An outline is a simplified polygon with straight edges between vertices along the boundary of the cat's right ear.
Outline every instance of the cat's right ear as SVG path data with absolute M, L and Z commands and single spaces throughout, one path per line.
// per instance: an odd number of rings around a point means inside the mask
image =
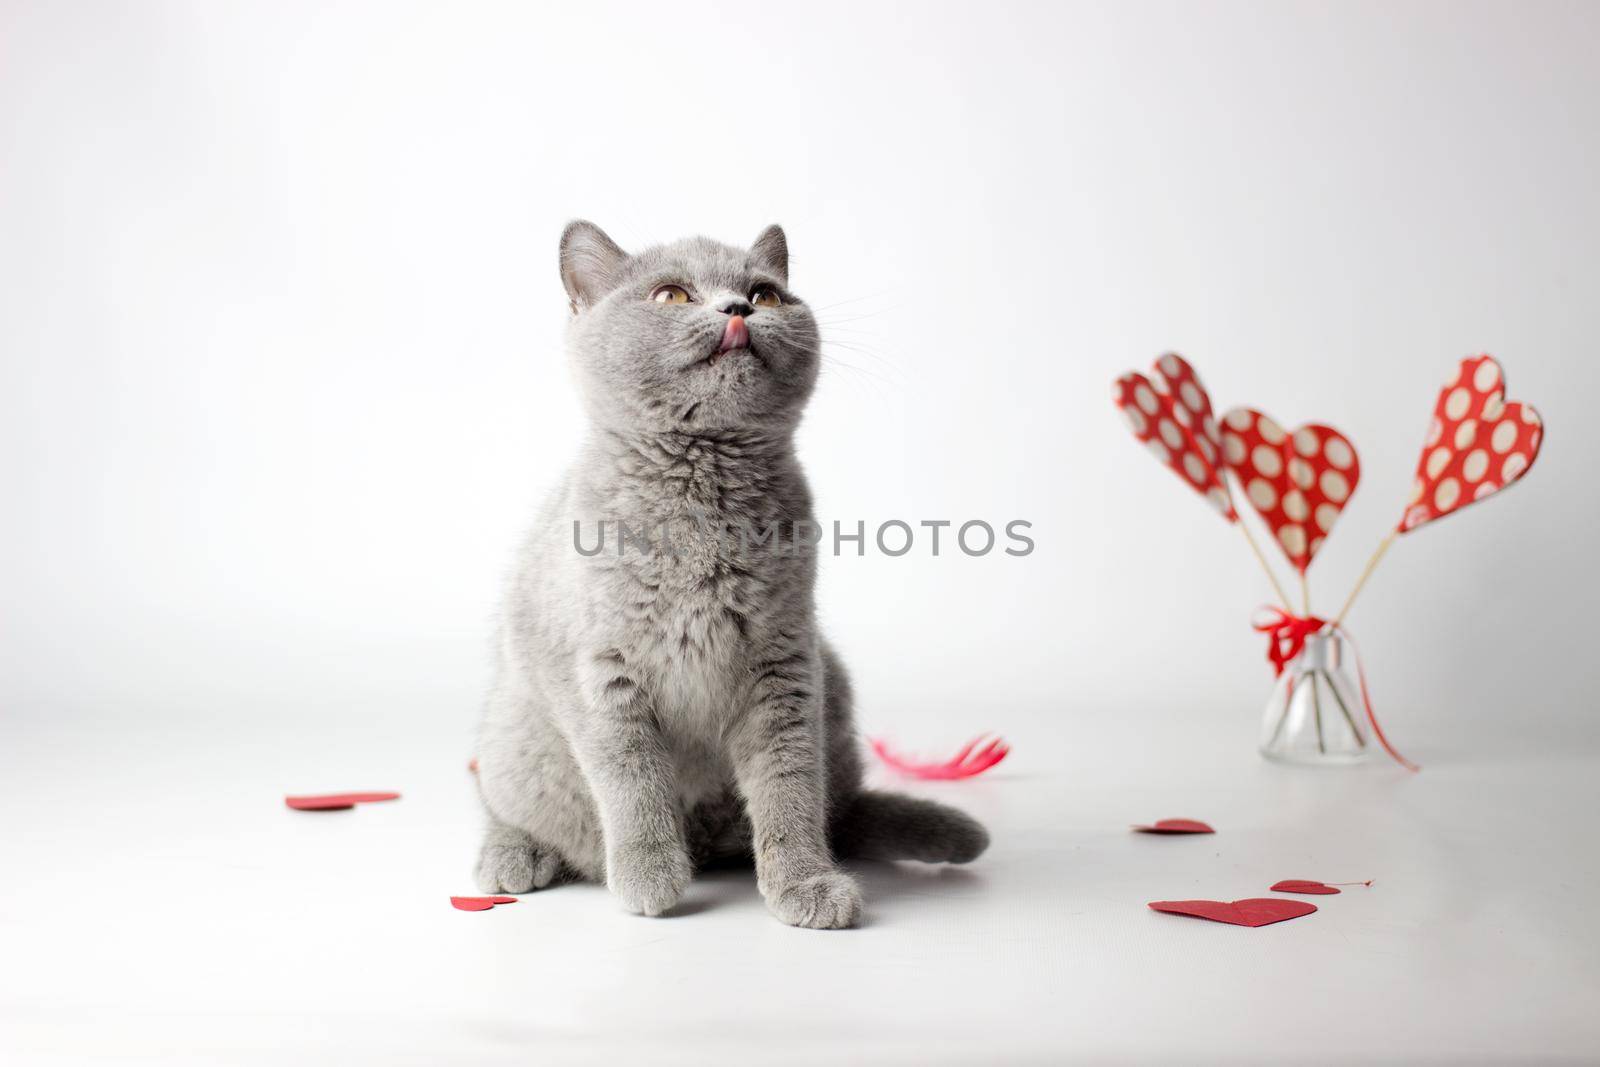
M 598 301 L 610 290 L 627 255 L 603 230 L 588 221 L 579 220 L 569 223 L 563 232 L 560 243 L 560 268 L 563 284 L 569 296 L 574 314 Z

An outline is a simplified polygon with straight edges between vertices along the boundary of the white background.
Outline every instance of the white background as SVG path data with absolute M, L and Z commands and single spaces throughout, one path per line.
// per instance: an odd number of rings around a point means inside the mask
M 1269 593 L 1242 540 L 1132 441 L 1108 400 L 1112 378 L 1174 348 L 1196 364 L 1216 403 L 1339 425 L 1361 449 L 1363 483 L 1312 571 L 1314 606 L 1331 611 L 1401 510 L 1439 382 L 1461 356 L 1488 350 L 1550 428 L 1539 464 L 1516 490 L 1400 540 L 1352 617 L 1389 733 L 1441 783 L 1462 767 L 1524 775 L 1500 794 L 1469 776 L 1455 785 L 1506 820 L 1472 849 L 1537 848 L 1550 864 L 1593 853 L 1593 828 L 1548 822 L 1592 806 L 1597 742 L 1591 610 L 1600 428 L 1593 303 L 1599 283 L 1600 12 L 1585 4 L 708 5 L 10 4 L 0 6 L 0 654 L 9 838 L 36 879 L 15 890 L 115 885 L 93 853 L 107 806 L 160 792 L 162 819 L 221 791 L 244 810 L 292 789 L 407 787 L 375 753 L 420 752 L 454 772 L 469 753 L 499 578 L 524 519 L 573 449 L 582 424 L 559 345 L 566 310 L 554 259 L 563 222 L 586 216 L 630 248 L 698 232 L 741 243 L 775 220 L 789 231 L 793 286 L 818 310 L 830 347 L 801 443 L 824 519 L 1030 519 L 1036 553 L 827 559 L 819 598 L 826 625 L 856 673 L 863 727 L 933 751 L 990 728 L 1012 740 L 1013 798 L 972 802 L 1012 829 L 1018 867 L 1078 847 L 1058 834 L 1098 801 L 1073 789 L 1059 818 L 1020 801 L 1075 766 L 1131 790 L 1257 782 L 1256 812 L 1285 804 L 1249 751 L 1271 678 L 1246 617 Z M 469 783 L 453 778 L 420 899 L 465 891 L 474 833 Z M 143 833 L 211 859 L 228 831 L 199 822 L 127 827 L 117 846 L 147 857 Z M 10 1008 L 71 1013 L 72 994 L 19 973 Z M 1455 818 L 1439 792 L 1387 847 L 1396 856 Z M 1320 826 L 1341 836 L 1352 780 L 1395 784 L 1380 770 L 1330 787 Z M 1595 1036 L 1573 1013 L 1529 1038 L 1570 1053 Z M 1598 937 L 1588 919 L 1580 933 L 1537 935 L 1592 959 Z M 1112 810 L 1112 824 L 1206 810 Z M 1594 966 L 1573 962 L 1566 989 L 1596 989 Z M 1217 1056 L 1249 1026 L 1213 1021 Z M 617 921 L 603 899 L 578 896 L 596 924 Z M 1011 907 L 1004 878 L 990 876 L 988 907 Z M 1268 878 L 1378 875 L 1313 867 Z M 1583 870 L 1523 874 L 1573 888 Z M 1394 829 L 1366 798 L 1374 834 Z M 1540 760 L 1576 760 L 1566 780 Z M 81 994 L 104 1009 L 125 994 Z

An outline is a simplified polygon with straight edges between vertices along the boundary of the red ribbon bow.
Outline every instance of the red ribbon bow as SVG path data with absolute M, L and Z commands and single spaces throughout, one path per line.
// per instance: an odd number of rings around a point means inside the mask
M 1268 635 L 1267 659 L 1274 665 L 1275 677 L 1281 676 L 1287 664 L 1302 652 L 1307 638 L 1327 628 L 1342 635 L 1354 651 L 1363 704 L 1374 734 L 1388 754 L 1397 762 L 1410 771 L 1416 772 L 1421 768 L 1404 757 L 1390 744 L 1376 718 L 1370 697 L 1361 656 L 1354 640 L 1348 632 L 1316 616 L 1295 616 L 1278 607 L 1263 607 L 1263 611 L 1270 613 L 1270 618 L 1252 624 L 1255 630 Z
M 1281 676 L 1287 664 L 1300 654 L 1304 647 L 1306 638 L 1328 626 L 1327 621 L 1315 616 L 1297 617 L 1277 607 L 1265 607 L 1265 611 L 1271 612 L 1274 617 L 1263 622 L 1252 623 L 1255 630 L 1270 635 L 1266 658 L 1274 665 L 1275 677 Z

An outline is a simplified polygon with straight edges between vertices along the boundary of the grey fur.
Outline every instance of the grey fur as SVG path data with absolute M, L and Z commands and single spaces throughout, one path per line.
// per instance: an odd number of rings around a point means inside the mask
M 826 929 L 853 925 L 861 913 L 860 890 L 834 857 L 968 862 L 985 850 L 988 834 L 969 816 L 932 802 L 863 790 L 846 672 L 818 632 L 814 610 L 815 554 L 719 536 L 714 528 L 777 529 L 792 544 L 795 523 L 813 519 L 810 496 L 791 439 L 818 373 L 819 337 L 812 313 L 787 289 L 788 249 L 782 229 L 770 226 L 747 252 L 698 237 L 629 256 L 592 223 L 575 222 L 563 234 L 559 263 L 573 310 L 566 347 L 592 425 L 578 458 L 545 505 L 521 552 L 504 607 L 496 672 L 480 733 L 478 779 L 490 822 L 477 869 L 482 891 L 518 893 L 572 878 L 604 880 L 626 909 L 657 916 L 677 904 L 696 867 L 754 856 L 759 890 L 777 918 L 794 925 Z M 628 546 L 586 557 L 573 548 L 574 520 L 593 538 L 598 523 L 672 524 L 673 551 Z M 710 361 L 733 310 L 746 316 L 751 347 Z M 662 305 L 649 297 L 662 282 L 684 286 L 694 302 Z M 781 307 L 748 307 L 757 284 L 777 289 Z

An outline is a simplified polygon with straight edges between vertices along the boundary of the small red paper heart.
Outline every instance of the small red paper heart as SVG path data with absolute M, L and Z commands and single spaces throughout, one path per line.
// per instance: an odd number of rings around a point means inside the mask
M 1521 478 L 1533 465 L 1542 443 L 1543 423 L 1534 408 L 1520 402 L 1505 403 L 1505 377 L 1497 362 L 1487 354 L 1464 359 L 1439 393 L 1429 435 L 1419 461 L 1411 500 L 1396 531 L 1402 534 L 1495 493 Z
M 1225 413 L 1222 441 L 1223 462 L 1239 481 L 1248 500 L 1268 526 L 1293 567 L 1304 574 L 1358 484 L 1361 467 L 1353 444 L 1340 431 L 1321 424 L 1307 424 L 1289 433 L 1266 414 L 1247 408 L 1237 408 Z
M 1163 819 L 1149 825 L 1136 825 L 1132 827 L 1136 832 L 1156 834 L 1207 834 L 1216 832 L 1211 826 L 1201 821 L 1188 819 Z
M 357 804 L 392 800 L 400 797 L 399 792 L 365 792 L 323 795 L 285 796 L 285 803 L 290 809 L 312 811 L 346 810 L 353 807 Z
M 1292 879 L 1279 881 L 1270 887 L 1270 891 L 1316 895 L 1329 895 L 1338 894 L 1342 891 L 1336 887 L 1319 881 Z
M 1340 886 L 1358 885 L 1368 887 L 1373 884 L 1371 880 L 1342 883 L 1326 883 L 1313 880 L 1287 879 L 1279 882 L 1270 887 L 1270 891 L 1320 895 L 1337 894 L 1341 892 Z
M 487 911 L 499 904 L 516 903 L 518 898 L 507 896 L 475 897 L 459 896 L 451 896 L 450 901 L 456 909 L 466 911 Z
M 1270 898 L 1250 898 L 1229 902 L 1201 900 L 1165 901 L 1150 902 L 1147 907 L 1157 911 L 1192 916 L 1219 922 L 1251 927 L 1258 927 L 1307 915 L 1317 911 L 1316 906 L 1308 902 Z
M 1177 354 L 1163 355 L 1155 364 L 1156 383 L 1136 372 L 1124 375 L 1114 383 L 1113 400 L 1123 414 L 1132 432 L 1150 451 L 1232 523 L 1237 517 L 1221 475 L 1221 439 L 1210 401 L 1193 368 Z

